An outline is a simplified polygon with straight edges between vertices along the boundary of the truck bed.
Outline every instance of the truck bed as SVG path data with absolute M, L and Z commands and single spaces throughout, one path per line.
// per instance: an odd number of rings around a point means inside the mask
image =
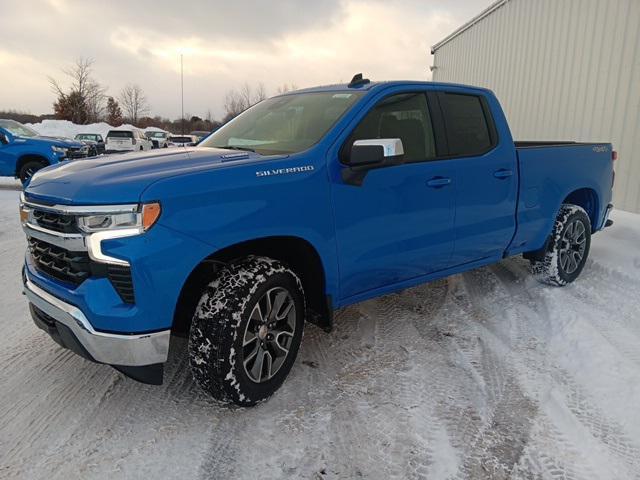
M 515 142 L 518 164 L 520 185 L 517 212 L 517 230 L 511 245 L 510 252 L 533 251 L 542 247 L 551 229 L 559 207 L 558 199 L 566 201 L 570 193 L 580 191 L 579 195 L 587 195 L 591 206 L 590 211 L 593 232 L 602 228 L 604 212 L 611 200 L 610 196 L 612 181 L 612 145 L 607 143 L 585 143 L 565 141 L 521 141 Z M 598 198 L 596 192 L 607 192 L 602 198 Z

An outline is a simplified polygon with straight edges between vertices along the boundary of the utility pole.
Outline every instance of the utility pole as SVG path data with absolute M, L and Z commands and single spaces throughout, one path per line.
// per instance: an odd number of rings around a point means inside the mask
M 180 55 L 181 73 L 181 135 L 184 135 L 184 93 L 183 72 L 183 54 Z

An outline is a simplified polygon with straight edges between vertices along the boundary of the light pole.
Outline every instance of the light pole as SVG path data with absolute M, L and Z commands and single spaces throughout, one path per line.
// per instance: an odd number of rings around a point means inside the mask
M 181 76 L 181 135 L 184 135 L 184 93 L 183 72 L 183 54 L 180 54 Z

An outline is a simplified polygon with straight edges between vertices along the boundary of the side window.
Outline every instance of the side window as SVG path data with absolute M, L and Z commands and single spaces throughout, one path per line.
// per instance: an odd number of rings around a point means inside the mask
M 387 138 L 401 138 L 403 145 L 406 162 L 419 162 L 435 158 L 436 154 L 433 130 L 425 93 L 408 93 L 394 95 L 382 100 L 374 107 L 370 111 L 352 133 L 345 146 L 349 150 L 354 141 L 364 139 Z
M 445 122 L 449 146 L 450 155 L 470 155 L 486 153 L 493 145 L 491 131 L 480 97 L 472 95 L 445 93 L 440 96 Z

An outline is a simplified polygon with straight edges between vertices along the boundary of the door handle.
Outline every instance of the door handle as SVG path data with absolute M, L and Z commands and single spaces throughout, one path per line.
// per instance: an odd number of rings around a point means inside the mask
M 512 170 L 504 169 L 500 169 L 496 171 L 493 174 L 495 178 L 501 179 L 505 179 L 511 177 L 513 174 Z
M 434 177 L 432 178 L 426 182 L 427 186 L 433 188 L 440 188 L 448 185 L 451 184 L 451 179 L 446 177 Z

